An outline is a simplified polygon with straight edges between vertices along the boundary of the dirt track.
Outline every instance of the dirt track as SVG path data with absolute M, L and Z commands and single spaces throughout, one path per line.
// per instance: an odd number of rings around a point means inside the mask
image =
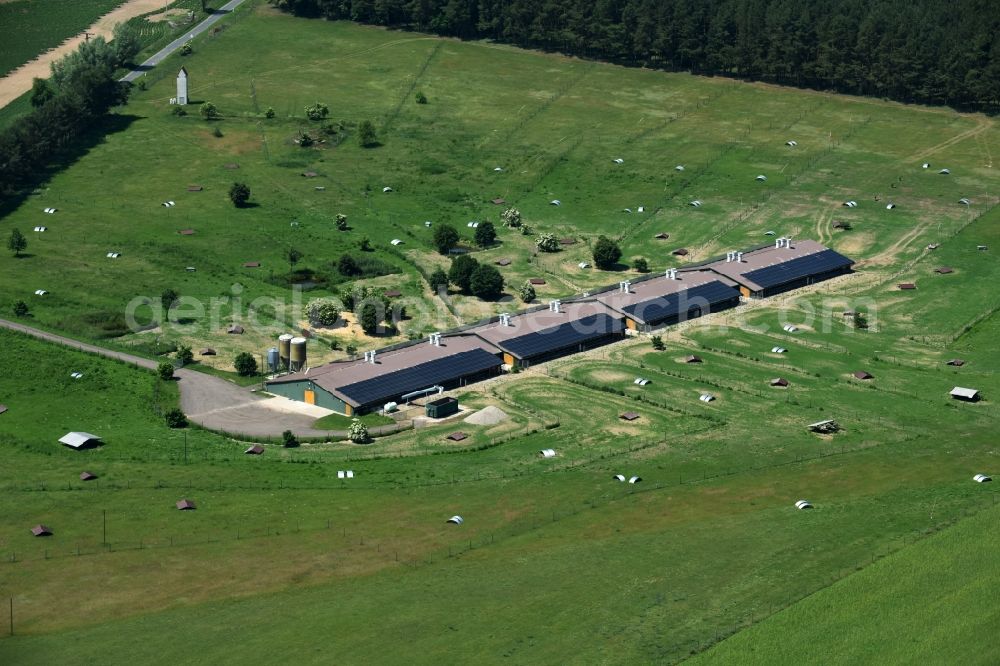
M 82 33 L 66 40 L 58 46 L 43 53 L 33 60 L 23 65 L 0 80 L 0 109 L 31 89 L 33 78 L 48 78 L 50 71 L 50 64 L 78 48 L 86 36 Z M 163 7 L 168 3 L 163 0 L 129 0 L 123 4 L 100 18 L 85 31 L 92 36 L 103 36 L 107 41 L 111 39 L 115 25 L 134 17 Z
M 319 438 L 324 437 L 341 438 L 347 435 L 345 431 L 316 430 L 312 428 L 315 416 L 276 410 L 263 403 L 262 397 L 224 379 L 189 369 L 180 369 L 174 373 L 179 382 L 182 409 L 191 421 L 208 429 L 239 435 L 247 439 L 258 437 L 278 438 L 287 429 L 302 437 Z M 155 369 L 159 362 L 129 354 L 110 350 L 61 336 L 15 322 L 0 319 L 0 327 L 21 332 L 43 340 L 103 356 L 148 369 Z M 391 425 L 369 429 L 374 433 L 392 430 Z

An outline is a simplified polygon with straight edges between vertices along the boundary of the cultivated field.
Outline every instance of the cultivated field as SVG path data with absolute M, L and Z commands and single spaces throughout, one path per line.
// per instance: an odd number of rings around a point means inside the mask
M 33 324 L 90 338 L 122 331 L 119 314 L 136 295 L 155 299 L 168 286 L 197 299 L 230 296 L 239 282 L 241 303 L 219 303 L 222 324 L 194 314 L 186 325 L 124 336 L 120 343 L 182 342 L 234 351 L 270 347 L 270 331 L 227 337 L 222 329 L 258 296 L 291 300 L 288 247 L 306 253 L 297 267 L 322 296 L 347 284 L 331 264 L 368 236 L 376 258 L 399 272 L 371 280 L 412 298 L 429 293 L 420 273 L 441 264 L 424 225 L 498 218 L 497 196 L 520 208 L 529 225 L 579 241 L 554 255 L 533 255 L 532 238 L 501 230 L 500 245 L 475 256 L 513 259 L 503 271 L 511 284 L 543 276 L 542 299 L 617 281 L 622 273 L 577 269 L 598 233 L 621 235 L 626 258 L 646 256 L 655 270 L 677 264 L 670 250 L 687 247 L 693 262 L 729 249 L 771 242 L 765 230 L 822 241 L 858 260 L 858 273 L 665 331 L 665 351 L 654 351 L 648 338 L 624 342 L 467 388 L 459 397 L 468 408 L 497 405 L 511 418 L 491 427 L 454 421 L 408 431 L 361 447 L 338 441 L 243 456 L 248 444 L 196 429 L 169 431 L 159 413 L 176 402 L 176 387 L 152 374 L 1 332 L 5 359 L 0 430 L 6 474 L 0 484 L 0 595 L 14 598 L 14 637 L 0 639 L 0 661 L 11 663 L 329 661 L 365 662 L 674 663 L 714 647 L 702 658 L 737 663 L 751 646 L 762 663 L 788 662 L 809 651 L 844 654 L 824 614 L 845 628 L 859 599 L 878 617 L 906 616 L 900 635 L 921 634 L 933 618 L 960 617 L 983 598 L 961 576 L 996 576 L 973 550 L 994 541 L 995 485 L 972 483 L 975 472 L 1000 472 L 996 447 L 1000 377 L 995 373 L 1000 238 L 991 161 L 998 137 L 991 120 L 946 111 L 622 68 L 499 47 L 281 16 L 261 7 L 157 72 L 124 111 L 128 122 L 4 217 L 0 232 L 46 224 L 49 232 L 29 235 L 28 258 L 0 260 L 0 301 L 29 300 Z M 990 652 L 992 617 L 977 610 L 959 631 L 935 634 L 935 654 Z M 225 117 L 214 123 L 170 114 L 174 72 L 183 62 L 193 77 L 192 98 L 215 102 Z M 344 126 L 342 144 L 304 150 L 293 143 L 300 129 L 316 130 L 302 110 L 319 99 Z M 434 318 L 404 321 L 404 335 L 472 318 L 471 300 L 455 294 Z M 55 442 L 67 430 L 89 430 L 106 438 L 102 449 L 73 453 Z M 903 639 L 851 654 L 893 662 L 920 656 Z M 930 595 L 938 601 L 930 611 L 921 603 L 922 575 L 961 563 Z M 225 195 L 234 179 L 248 182 L 258 207 L 235 210 Z M 375 120 L 383 146 L 360 149 L 353 126 L 365 118 Z M 300 323 L 268 304 L 257 316 L 278 330 Z M 965 405 L 947 397 L 953 385 L 978 387 L 985 400 Z M 830 437 L 811 434 L 805 425 L 832 417 L 844 430 Z M 871 328 L 855 331 L 843 310 L 867 311 Z M 329 331 L 310 344 L 313 359 L 343 356 L 324 347 Z M 41 540 L 27 530 L 39 522 L 56 532 Z M 335 231 L 335 214 L 347 214 L 352 230 Z M 199 505 L 193 513 L 173 508 L 185 496 Z M 893 576 L 899 579 L 882 596 L 868 593 Z M 639 484 L 618 483 L 613 474 L 642 476 Z M 455 444 L 444 437 L 460 429 L 470 438 Z M 768 386 L 774 376 L 790 380 L 787 390 Z M 797 499 L 813 501 L 814 511 L 796 511 Z M 360 347 L 383 343 L 356 335 Z M 81 483 L 84 468 L 101 478 Z

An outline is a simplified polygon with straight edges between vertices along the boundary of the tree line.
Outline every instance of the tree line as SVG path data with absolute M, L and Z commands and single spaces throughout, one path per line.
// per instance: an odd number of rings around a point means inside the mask
M 52 64 L 50 79 L 35 79 L 31 94 L 32 110 L 0 132 L 0 197 L 12 195 L 32 185 L 40 173 L 61 153 L 69 149 L 111 109 L 127 101 L 129 85 L 116 81 L 115 72 L 138 53 L 139 42 L 122 33 L 109 43 L 100 36 L 85 42 L 78 49 Z
M 971 110 L 995 111 L 1000 103 L 1000 5 L 987 0 L 716 0 L 268 0 L 274 5 L 292 14 L 418 30 L 467 39 L 485 39 L 637 66 L 731 77 L 921 103 L 944 104 Z

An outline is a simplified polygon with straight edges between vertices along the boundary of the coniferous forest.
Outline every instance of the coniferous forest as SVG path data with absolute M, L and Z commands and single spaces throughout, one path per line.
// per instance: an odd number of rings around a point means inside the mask
M 1000 103 L 1000 4 L 992 0 L 663 0 L 270 0 L 275 6 L 300 16 L 341 19 L 470 39 L 484 39 L 637 66 L 724 76 L 912 102 L 949 105 L 965 110 L 995 111 Z

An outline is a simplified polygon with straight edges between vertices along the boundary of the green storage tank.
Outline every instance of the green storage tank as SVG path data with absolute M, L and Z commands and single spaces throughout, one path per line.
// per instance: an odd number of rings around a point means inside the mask
M 450 397 L 445 397 L 427 403 L 425 407 L 427 417 L 432 418 L 442 418 L 456 414 L 459 409 L 459 404 L 457 399 Z

